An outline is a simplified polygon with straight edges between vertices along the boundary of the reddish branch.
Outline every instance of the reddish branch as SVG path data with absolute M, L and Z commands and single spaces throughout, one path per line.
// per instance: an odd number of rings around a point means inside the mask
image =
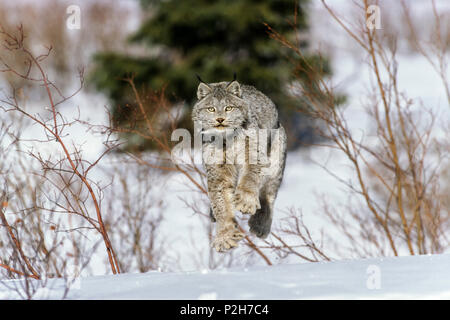
M 24 253 L 21 246 L 20 242 L 14 233 L 12 228 L 9 224 L 4 213 L 7 202 L 3 200 L 0 204 L 0 219 L 2 223 L 2 226 L 6 227 L 9 236 L 13 243 L 15 248 L 31 274 L 30 275 L 23 272 L 17 270 L 2 263 L 0 263 L 0 267 L 7 269 L 9 271 L 23 276 L 30 277 L 37 279 L 40 279 L 40 277 L 33 267 Z
M 4 49 L 12 51 L 20 51 L 24 53 L 27 58 L 28 68 L 25 74 L 19 72 L 7 64 L 4 60 L 0 58 L 0 62 L 2 62 L 5 68 L 0 70 L 2 72 L 9 72 L 26 80 L 37 82 L 45 88 L 47 97 L 49 101 L 52 114 L 53 127 L 51 127 L 43 121 L 27 112 L 21 108 L 14 93 L 11 101 L 3 101 L 11 106 L 15 110 L 21 113 L 44 128 L 46 132 L 56 140 L 62 149 L 66 159 L 75 175 L 79 178 L 88 191 L 96 212 L 97 220 L 96 224 L 92 219 L 85 218 L 101 235 L 106 248 L 111 269 L 114 274 L 120 273 L 119 266 L 106 229 L 103 220 L 99 202 L 95 194 L 91 184 L 88 180 L 86 175 L 88 170 L 83 173 L 78 169 L 78 165 L 74 162 L 82 161 L 78 159 L 74 160 L 59 132 L 56 106 L 68 100 L 81 90 L 83 86 L 83 74 L 80 70 L 80 88 L 73 94 L 67 97 L 63 96 L 55 84 L 49 80 L 48 76 L 39 62 L 49 56 L 52 47 L 48 48 L 48 52 L 42 55 L 36 56 L 24 46 L 23 39 L 24 41 L 23 29 L 20 25 L 18 28 L 18 36 L 14 35 L 6 31 L 0 27 L 0 34 L 6 38 Z M 55 102 L 52 92 L 52 88 L 56 90 L 62 98 L 59 102 Z M 36 78 L 30 76 L 33 65 L 36 67 L 40 77 Z

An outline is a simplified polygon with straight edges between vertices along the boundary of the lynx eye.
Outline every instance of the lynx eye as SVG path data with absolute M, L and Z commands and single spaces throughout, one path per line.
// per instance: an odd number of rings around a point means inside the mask
M 215 112 L 215 108 L 213 107 L 209 107 L 208 109 L 207 107 L 207 111 L 211 112 Z
M 233 110 L 235 108 L 232 106 L 227 106 L 225 109 L 226 112 L 229 112 Z

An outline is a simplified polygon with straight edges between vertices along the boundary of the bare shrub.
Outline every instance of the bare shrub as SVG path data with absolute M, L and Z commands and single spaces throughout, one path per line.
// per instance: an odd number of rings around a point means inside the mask
M 26 123 L 23 116 L 15 114 L 4 115 L 0 121 L 0 152 L 1 156 L 0 169 L 0 283 L 9 290 L 8 295 L 2 298 L 19 298 L 23 299 L 44 298 L 49 298 L 50 288 L 55 284 L 51 279 L 59 279 L 58 287 L 63 285 L 63 289 L 59 295 L 52 298 L 65 298 L 73 282 L 86 267 L 100 242 L 90 243 L 85 236 L 75 231 L 69 230 L 71 223 L 61 215 L 50 213 L 48 211 L 56 212 L 58 208 L 56 203 L 51 203 L 50 199 L 63 200 L 52 195 L 54 189 L 46 183 L 46 179 L 38 175 L 40 165 L 25 152 L 20 132 L 24 130 Z M 44 210 L 44 205 L 49 210 Z
M 83 86 L 83 71 L 79 71 L 80 87 L 73 94 L 65 95 L 51 80 L 41 64 L 51 53 L 52 48 L 48 46 L 43 54 L 34 55 L 23 42 L 24 38 L 23 27 L 19 26 L 14 34 L 2 28 L 0 34 L 4 39 L 4 51 L 10 53 L 18 53 L 23 59 L 24 69 L 15 69 L 3 55 L 0 58 L 1 67 L 0 71 L 22 79 L 33 85 L 39 86 L 47 95 L 48 103 L 45 114 L 32 114 L 23 107 L 23 103 L 14 87 L 0 101 L 3 105 L 2 110 L 7 113 L 12 113 L 22 116 L 44 132 L 44 139 L 32 138 L 27 140 L 33 144 L 26 151 L 30 159 L 40 166 L 40 170 L 33 172 L 33 168 L 24 166 L 38 177 L 33 194 L 34 203 L 22 203 L 25 207 L 19 207 L 24 214 L 37 217 L 29 227 L 21 229 L 33 236 L 38 235 L 42 221 L 39 212 L 45 212 L 53 217 L 60 216 L 65 216 L 68 220 L 69 227 L 67 231 L 77 232 L 82 229 L 95 230 L 103 240 L 112 272 L 116 273 L 120 272 L 116 257 L 103 221 L 100 203 L 103 187 L 90 179 L 88 175 L 104 155 L 113 149 L 114 145 L 106 143 L 106 151 L 93 161 L 89 161 L 83 158 L 81 148 L 73 143 L 71 147 L 66 140 L 65 130 L 78 120 L 68 120 L 59 112 L 57 107 L 68 100 L 80 91 Z M 3 224 L 7 228 L 10 238 L 14 243 L 23 264 L 27 266 L 27 272 L 36 277 L 41 276 L 29 261 L 28 256 L 23 252 L 19 245 L 22 241 L 13 238 L 14 233 L 6 219 L 3 219 Z M 46 154 L 44 145 L 56 145 L 61 152 Z M 57 218 L 52 227 L 60 232 Z M 20 136 L 13 136 L 15 141 L 22 141 Z M 33 183 L 27 182 L 26 186 L 33 188 Z M 33 247 L 36 252 L 46 249 Z M 24 187 L 16 184 L 18 190 Z M 61 270 L 53 269 L 58 274 Z M 39 230 L 31 230 L 34 226 Z M 33 246 L 35 242 L 26 244 Z M 42 245 L 42 241 L 37 242 Z
M 84 156 L 83 144 L 71 139 L 70 126 L 83 126 L 87 132 L 96 126 L 80 120 L 79 109 L 68 117 L 59 109 L 84 88 L 83 69 L 78 70 L 79 88 L 67 95 L 52 81 L 44 63 L 53 52 L 53 46 L 45 47 L 44 53 L 36 55 L 27 46 L 22 25 L 14 32 L 10 32 L 2 27 L 0 31 L 4 46 L 0 56 L 0 71 L 10 82 L 10 90 L 2 89 L 3 95 L 0 99 L 1 116 L 0 147 L 0 198 L 0 236 L 0 267 L 3 285 L 17 294 L 9 298 L 55 298 L 48 289 L 52 285 L 61 286 L 61 281 L 54 283 L 53 279 L 64 280 L 65 287 L 62 293 L 62 298 L 66 297 L 74 279 L 73 270 L 79 273 L 99 265 L 91 262 L 101 256 L 105 256 L 111 273 L 132 272 L 144 272 L 157 269 L 169 269 L 176 261 L 176 257 L 169 256 L 169 247 L 158 231 L 163 219 L 164 205 L 155 191 L 162 182 L 150 177 L 149 167 L 132 165 L 107 167 L 107 180 L 113 179 L 113 183 L 102 183 L 99 165 L 118 144 L 109 134 L 105 135 L 104 150 L 98 157 L 93 159 Z M 35 113 L 27 107 L 31 99 L 27 95 L 27 88 L 44 92 L 45 101 L 40 101 L 44 106 Z M 123 157 L 119 154 L 109 158 L 114 161 L 122 161 Z M 105 251 L 98 250 L 103 243 Z M 16 67 L 17 63 L 25 67 Z
M 310 66 L 294 65 L 293 69 L 310 75 L 309 87 L 303 88 L 301 99 L 307 99 L 310 106 L 308 114 L 319 120 L 322 125 L 317 129 L 326 140 L 322 146 L 338 150 L 348 162 L 354 175 L 354 179 L 344 179 L 329 170 L 349 191 L 348 205 L 338 208 L 323 200 L 322 212 L 339 232 L 339 238 L 347 241 L 335 243 L 344 257 L 355 256 L 360 257 L 408 254 L 442 253 L 448 246 L 449 209 L 441 194 L 447 185 L 442 177 L 448 164 L 449 148 L 444 146 L 443 131 L 436 109 L 410 97 L 399 88 L 397 51 L 395 38 L 388 47 L 383 40 L 384 34 L 368 27 L 365 22 L 369 1 L 363 1 L 363 6 L 359 7 L 361 16 L 357 23 L 348 23 L 322 1 L 329 14 L 361 48 L 368 57 L 367 63 L 374 79 L 364 106 L 372 127 L 362 134 L 349 127 L 345 110 L 335 107 L 334 89 L 328 81 L 318 76 L 319 72 Z M 437 27 L 433 44 L 426 47 L 418 47 L 419 52 L 428 60 L 441 79 L 448 99 L 448 82 L 446 73 L 445 46 L 437 40 L 441 29 Z M 294 51 L 302 58 L 302 53 L 298 46 L 269 27 L 270 35 L 278 42 Z M 325 95 L 315 95 L 313 88 L 320 88 Z M 408 7 L 403 4 L 404 15 L 408 15 Z M 436 24 L 440 25 L 439 15 L 435 14 Z M 308 238 L 302 238 L 303 243 L 308 243 Z M 300 233 L 308 235 L 307 228 Z
M 108 170 L 108 174 L 113 174 L 114 181 L 106 193 L 105 198 L 109 200 L 106 206 L 109 214 L 105 220 L 106 227 L 111 231 L 111 240 L 117 251 L 119 265 L 122 272 L 146 272 L 152 270 L 172 270 L 177 262 L 177 257 L 170 254 L 173 250 L 160 231 L 161 225 L 164 221 L 165 204 L 162 199 L 162 190 L 164 190 L 165 178 L 150 168 L 145 166 L 136 165 L 136 163 L 125 163 L 128 157 L 119 155 L 113 160 L 118 163 Z
M 259 245 L 260 248 L 273 254 L 280 260 L 293 257 L 300 261 L 313 262 L 328 261 L 333 260 L 326 251 L 330 251 L 328 246 L 325 247 L 329 240 L 323 232 L 318 236 L 312 234 L 309 227 L 303 222 L 303 215 L 301 211 L 294 208 L 290 208 L 287 215 L 274 227 L 270 238 L 263 240 L 264 244 Z
M 134 10 L 131 2 L 96 1 L 86 1 L 50 0 L 40 1 L 0 1 L 0 20 L 3 27 L 7 30 L 11 30 L 21 23 L 28 34 L 23 41 L 28 48 L 38 48 L 43 45 L 52 44 L 53 48 L 53 58 L 40 62 L 52 78 L 58 78 L 58 87 L 71 89 L 74 84 L 72 70 L 80 65 L 84 65 L 89 73 L 91 56 L 98 51 L 117 51 L 132 50 L 127 46 L 123 46 L 130 31 L 134 28 L 133 23 L 139 22 L 141 18 L 141 10 Z M 4 75 L 8 82 L 13 84 L 17 88 L 26 88 L 28 96 L 35 98 L 46 99 L 45 93 L 32 86 L 25 79 L 8 74 Z M 81 28 L 70 30 L 66 25 L 69 15 L 66 11 L 69 6 L 74 4 L 80 6 L 81 20 Z M 10 58 L 9 65 L 18 71 L 22 67 L 23 55 L 16 51 Z M 138 47 L 132 49 L 142 51 L 142 48 Z

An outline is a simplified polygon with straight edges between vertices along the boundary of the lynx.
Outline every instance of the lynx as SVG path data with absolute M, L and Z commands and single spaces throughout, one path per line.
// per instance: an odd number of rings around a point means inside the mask
M 200 82 L 197 91 L 198 100 L 193 108 L 192 116 L 195 126 L 201 130 L 201 134 L 214 136 L 214 139 L 203 138 L 202 147 L 203 159 L 207 175 L 208 193 L 211 205 L 210 213 L 212 221 L 216 223 L 216 235 L 211 245 L 220 253 L 236 247 L 239 240 L 243 239 L 244 234 L 240 231 L 234 216 L 235 211 L 250 215 L 248 223 L 252 233 L 261 238 L 265 238 L 269 235 L 272 222 L 274 203 L 281 183 L 285 165 L 286 153 L 286 135 L 284 129 L 278 121 L 278 112 L 274 103 L 266 96 L 252 86 L 242 85 L 235 80 L 230 82 L 206 83 L 199 78 Z M 271 156 L 276 154 L 275 160 L 271 159 L 270 168 L 258 161 L 250 161 L 251 151 L 260 150 L 249 145 L 249 131 L 258 137 L 258 145 L 267 137 L 266 142 Z M 219 163 L 205 162 L 205 156 L 217 151 L 223 161 Z M 264 136 L 258 133 L 263 130 L 275 132 L 278 139 L 274 139 L 270 133 Z M 243 137 L 244 144 L 236 142 Z M 240 156 L 244 161 L 237 161 Z

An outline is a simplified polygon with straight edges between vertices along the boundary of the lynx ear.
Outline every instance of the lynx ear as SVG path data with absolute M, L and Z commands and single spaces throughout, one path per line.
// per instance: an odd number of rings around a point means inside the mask
M 198 87 L 197 92 L 197 96 L 198 100 L 200 100 L 204 98 L 205 96 L 211 92 L 211 87 L 209 86 L 205 83 L 201 82 Z
M 240 84 L 235 80 L 233 81 L 227 85 L 227 91 L 239 97 L 241 97 L 242 92 L 241 91 Z

